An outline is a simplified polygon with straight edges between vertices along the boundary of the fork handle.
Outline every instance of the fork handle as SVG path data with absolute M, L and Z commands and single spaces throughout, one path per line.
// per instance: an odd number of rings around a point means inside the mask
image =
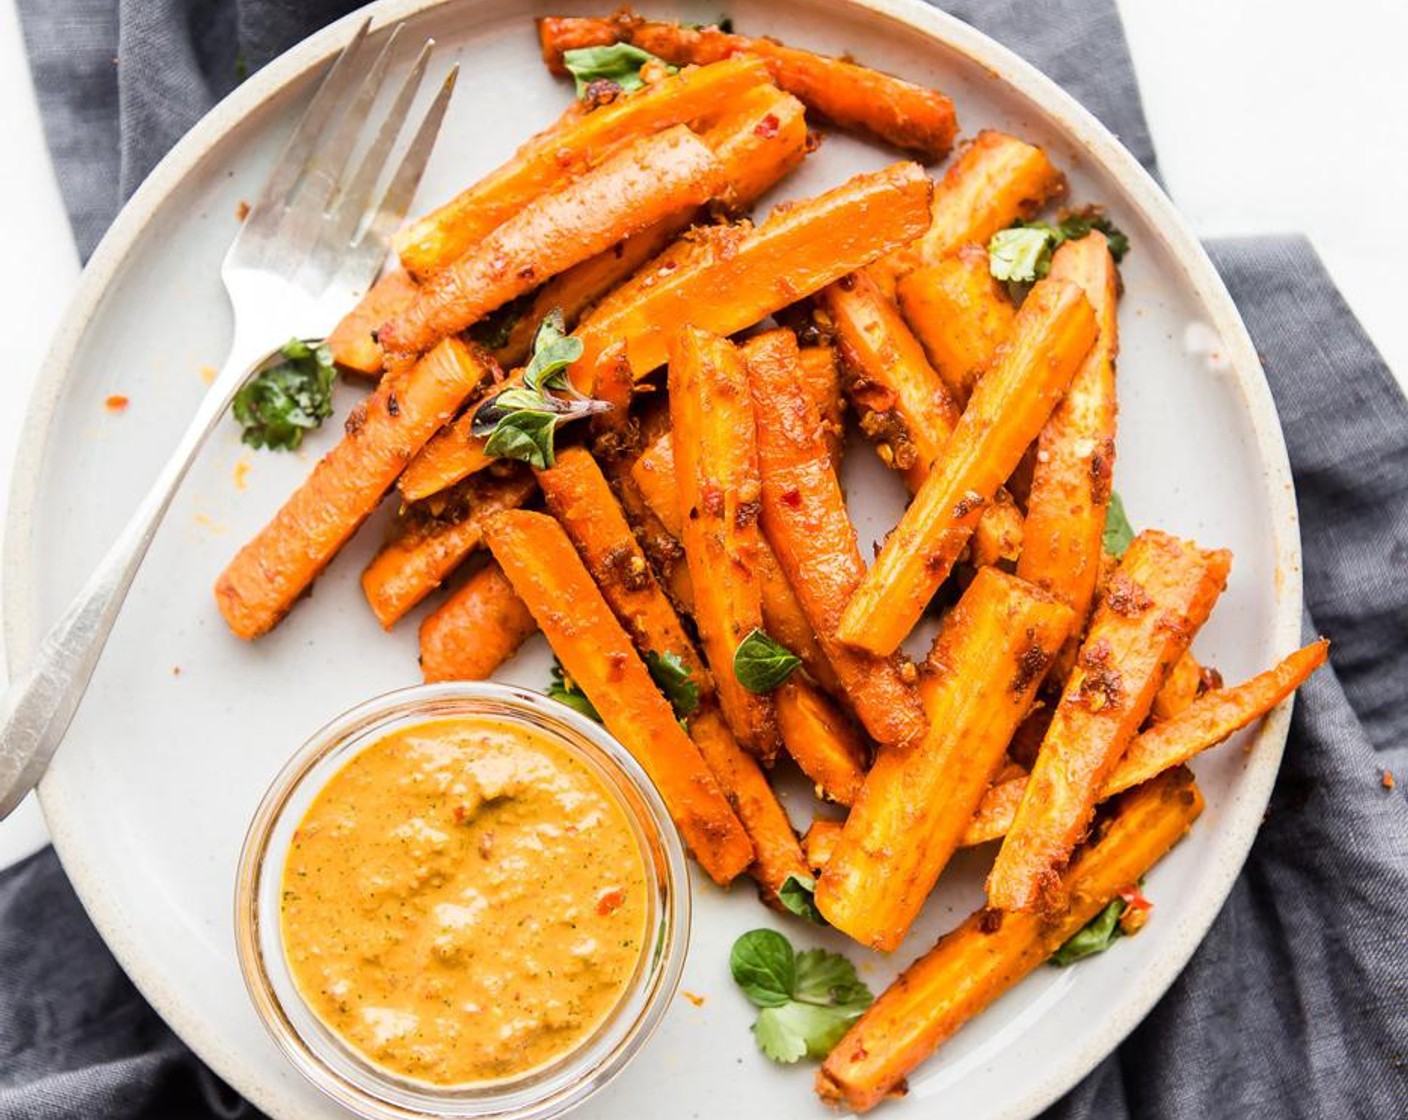
M 24 673 L 14 678 L 0 705 L 0 820 L 9 814 L 41 779 L 79 706 L 135 576 L 163 518 L 192 463 L 257 361 L 265 356 L 237 344 L 208 391 L 175 450 L 121 532 L 66 610 L 45 636 Z

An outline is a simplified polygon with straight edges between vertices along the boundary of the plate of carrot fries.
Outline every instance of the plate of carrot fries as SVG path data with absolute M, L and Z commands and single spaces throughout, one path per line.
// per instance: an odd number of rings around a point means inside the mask
M 649 1048 L 584 1114 L 825 1115 L 828 1111 L 1028 1118 L 1073 1085 L 1137 1024 L 1191 956 L 1239 871 L 1274 781 L 1294 690 L 1326 659 L 1326 642 L 1302 644 L 1298 536 L 1285 450 L 1255 352 L 1210 264 L 1166 199 L 1110 135 L 1043 76 L 954 19 L 911 0 L 730 2 L 727 12 L 648 3 L 637 12 L 406 0 L 371 6 L 377 36 L 400 19 L 462 72 L 417 208 L 382 276 L 321 346 L 290 345 L 285 362 L 252 383 L 178 499 L 41 796 L 56 845 L 99 929 L 147 996 L 215 1071 L 273 1116 L 342 1116 L 283 1063 L 247 1006 L 235 963 L 228 909 L 240 839 L 264 788 L 304 736 L 361 698 L 423 680 L 497 679 L 541 690 L 604 724 L 656 783 L 693 861 L 695 924 L 681 994 Z M 41 384 L 18 477 L 6 557 L 7 648 L 18 660 L 85 573 L 193 406 L 228 327 L 217 267 L 235 222 L 350 23 L 311 38 L 236 90 L 157 170 L 100 247 Z

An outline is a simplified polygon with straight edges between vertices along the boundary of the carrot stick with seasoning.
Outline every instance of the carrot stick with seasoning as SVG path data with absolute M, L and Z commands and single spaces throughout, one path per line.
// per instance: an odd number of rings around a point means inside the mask
M 981 909 L 948 934 L 903 973 L 851 1027 L 826 1058 L 816 1080 L 816 1091 L 823 1101 L 863 1112 L 903 1089 L 905 1078 L 959 1029 L 1035 969 L 1125 889 L 1136 883 L 1183 837 L 1205 804 L 1188 770 L 1179 767 L 1121 797 L 1108 820 L 1065 872 L 1060 886 L 1071 906 L 1052 921 L 1031 913 L 992 914 Z
M 1207 551 L 1156 530 L 1145 530 L 1129 545 L 1098 607 L 1037 756 L 1024 795 L 987 882 L 988 905 L 1001 910 L 1049 910 L 1060 904 L 1061 871 L 1089 824 L 1100 789 L 1148 715 L 1154 695 L 1170 667 L 1181 657 L 1206 619 L 1226 583 L 1232 557 L 1225 551 Z
M 590 699 L 609 731 L 638 759 L 660 791 L 688 847 L 711 878 L 724 885 L 747 869 L 755 857 L 752 843 L 696 747 L 687 735 L 563 530 L 551 516 L 524 511 L 506 511 L 489 520 L 485 538 L 498 563 L 542 629 L 564 669 Z
M 336 363 L 340 368 L 369 377 L 380 377 L 384 367 L 383 353 L 375 337 L 376 328 L 387 319 L 411 304 L 417 293 L 417 285 L 403 269 L 396 268 L 379 278 L 357 304 L 336 326 L 325 341 Z
M 478 570 L 437 609 L 424 620 L 419 631 L 420 663 L 426 682 L 454 680 L 486 680 L 538 630 L 536 622 L 495 561 L 491 561 Z
M 792 758 L 815 787 L 818 796 L 842 805 L 850 806 L 858 795 L 866 774 L 869 752 L 864 738 L 845 715 L 818 689 L 803 680 L 792 678 L 779 687 L 775 694 L 778 721 L 784 745 Z
M 236 555 L 215 583 L 215 596 L 220 612 L 236 636 L 249 639 L 265 634 L 279 622 L 375 508 L 407 462 L 488 375 L 488 365 L 457 340 L 450 338 L 430 352 L 412 369 L 383 379 L 374 393 L 354 408 L 341 441 L 324 457 L 266 527 Z
M 836 628 L 842 609 L 865 575 L 855 531 L 846 512 L 843 494 L 823 443 L 817 437 L 821 421 L 797 379 L 798 349 L 791 331 L 777 330 L 749 341 L 744 350 L 756 418 L 762 474 L 763 529 L 825 652 L 850 704 L 870 736 L 883 745 L 907 742 L 924 733 L 925 721 L 918 699 L 897 657 L 881 657 L 849 647 L 838 640 Z
M 845 609 L 836 630 L 839 640 L 877 655 L 893 653 L 912 629 L 933 595 L 948 576 L 983 511 L 1041 429 L 1093 343 L 1098 329 L 1090 305 L 1078 287 L 1045 279 L 1033 287 L 1018 316 L 1010 346 L 975 391 L 944 449 L 938 468 L 932 470 Z
M 554 74 L 566 74 L 562 53 L 573 48 L 627 42 L 676 65 L 715 64 L 724 59 L 753 56 L 763 60 L 778 85 L 842 128 L 858 131 L 916 153 L 933 162 L 944 158 L 952 147 L 958 128 L 953 102 L 943 94 L 851 62 L 790 47 L 770 39 L 745 37 L 714 27 L 696 27 L 648 21 L 624 11 L 609 19 L 542 17 L 537 22 L 543 58 Z

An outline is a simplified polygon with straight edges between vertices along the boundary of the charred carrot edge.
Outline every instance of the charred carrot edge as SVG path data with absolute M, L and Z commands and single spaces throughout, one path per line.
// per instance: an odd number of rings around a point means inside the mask
M 1082 850 L 1061 881 L 1071 907 L 1053 922 L 1032 914 L 995 915 L 981 909 L 944 937 L 887 988 L 830 1052 L 816 1078 L 816 1091 L 823 1100 L 863 1112 L 903 1089 L 904 1078 L 965 1024 L 1042 963 L 1125 888 L 1139 881 L 1186 833 L 1205 805 L 1191 774 L 1180 767 L 1121 797 L 1103 831 Z
M 215 583 L 215 595 L 220 612 L 236 635 L 249 640 L 274 628 L 378 504 L 408 460 L 453 413 L 487 375 L 487 364 L 457 340 L 447 340 L 409 370 L 383 379 L 373 394 L 355 407 L 347 419 L 343 438 L 319 463 L 264 529 L 240 550 Z
M 419 635 L 420 660 L 424 681 L 487 680 L 539 628 L 496 562 L 491 561 L 475 573 L 421 624 Z
M 674 654 L 705 693 L 711 691 L 710 677 L 654 575 L 653 571 L 600 467 L 590 453 L 579 447 L 561 451 L 553 467 L 536 473 L 549 509 L 566 530 L 605 599 L 640 650 Z
M 488 520 L 485 540 L 519 596 L 528 607 L 566 671 L 593 703 L 608 730 L 634 755 L 657 786 L 688 848 L 713 880 L 724 885 L 743 872 L 754 859 L 752 843 L 693 742 L 689 739 L 564 532 L 551 516 L 523 511 L 505 511 Z
M 571 369 L 574 382 L 585 389 L 603 350 L 625 339 L 628 359 L 638 379 L 665 363 L 669 340 L 681 326 L 692 325 L 725 336 L 744 329 L 917 235 L 926 226 L 929 181 L 917 164 L 900 163 L 878 172 L 859 175 L 829 192 L 774 214 L 756 230 L 746 223 L 700 229 L 687 235 L 601 302 L 574 333 L 584 344 L 584 355 Z M 467 412 L 408 466 L 400 485 L 407 501 L 427 496 L 488 465 L 482 441 L 472 436 L 472 416 Z
M 825 818 L 815 818 L 803 836 L 802 841 L 803 854 L 814 876 L 821 875 L 843 831 L 844 821 Z
M 858 795 L 866 774 L 868 753 L 865 741 L 843 713 L 818 690 L 805 681 L 794 679 L 787 680 L 776 692 L 777 715 L 783 742 L 789 754 L 816 788 L 818 796 L 845 806 L 850 806 Z
M 1031 584 L 988 567 L 980 571 L 942 625 L 927 665 L 934 679 L 925 696 L 930 731 L 914 745 L 880 752 L 847 819 L 843 833 L 817 886 L 816 905 L 831 924 L 868 947 L 888 951 L 898 947 L 959 844 L 994 775 L 1005 759 L 1006 747 L 1076 619 L 1071 609 Z
M 587 113 L 571 110 L 556 126 L 525 143 L 509 161 L 432 213 L 410 224 L 394 238 L 394 249 L 411 275 L 424 279 L 476 248 L 495 228 L 507 222 L 537 198 L 584 171 L 624 141 L 706 118 L 748 90 L 770 81 L 765 68 L 757 59 L 736 59 L 714 66 L 689 69 Z
M 734 673 L 734 656 L 747 634 L 763 627 L 761 588 L 756 571 L 762 538 L 757 523 L 760 485 L 755 425 L 742 358 L 728 340 L 687 326 L 678 333 L 671 350 L 668 377 L 671 430 L 682 537 L 694 592 L 694 618 L 715 683 L 724 716 L 739 743 L 770 763 L 781 743 L 772 696 L 746 690 Z
M 674 64 L 708 64 L 741 55 L 763 58 L 777 84 L 840 127 L 861 132 L 935 161 L 944 158 L 952 148 L 959 126 L 952 101 L 944 94 L 850 62 L 787 46 L 770 39 L 753 39 L 713 27 L 693 28 L 675 24 L 649 22 L 624 11 L 609 19 L 547 17 L 537 20 L 543 56 L 553 73 L 563 73 L 562 52 L 582 45 L 603 45 L 624 40 Z
M 1092 304 L 1099 330 L 1098 337 L 1040 434 L 1028 502 L 1022 554 L 1017 565 L 1018 575 L 1039 585 L 1073 608 L 1082 620 L 1089 615 L 1099 572 L 1106 513 L 1111 491 L 1115 455 L 1116 405 L 1115 363 L 1118 350 L 1117 305 L 1118 275 L 1104 235 L 1094 230 L 1087 237 L 1063 244 L 1054 255 L 1050 276 L 1078 285 Z M 1066 677 L 1080 639 L 1078 633 L 1063 652 L 1055 679 Z
M 801 347 L 799 354 L 804 386 L 815 404 L 822 422 L 823 433 L 833 467 L 839 469 L 844 449 L 846 404 L 840 362 L 834 347 L 827 345 Z
M 701 133 L 701 139 L 711 148 L 722 167 L 726 187 L 724 198 L 730 207 L 741 209 L 749 206 L 802 162 L 806 153 L 806 129 L 801 103 L 770 85 L 758 85 L 739 94 L 731 110 Z M 527 311 L 515 323 L 504 346 L 493 353 L 505 368 L 517 367 L 529 356 L 533 337 L 541 320 L 553 309 L 561 310 L 569 327 L 575 326 L 583 314 L 659 253 L 698 217 L 698 212 L 681 212 L 661 220 L 646 230 L 567 270 L 540 288 Z
M 769 906 L 780 907 L 778 894 L 790 876 L 807 877 L 809 872 L 798 838 L 784 809 L 771 788 L 756 758 L 740 747 L 718 709 L 711 703 L 689 720 L 689 734 L 716 778 L 753 842 L 756 857 L 748 872 L 758 884 L 761 897 Z
M 911 492 L 919 490 L 960 418 L 956 399 L 928 362 L 923 349 L 892 303 L 880 290 L 872 278 L 862 271 L 841 279 L 818 295 L 818 302 L 830 329 L 835 331 L 840 352 L 850 374 L 848 391 L 860 417 L 862 430 L 872 441 L 885 464 L 902 472 Z M 974 559 L 979 565 L 1017 559 L 1022 545 L 1022 516 L 1003 489 L 998 491 L 993 504 L 983 511 L 975 532 Z
M 409 305 L 417 295 L 417 285 L 403 269 L 396 268 L 379 278 L 350 312 L 342 318 L 325 340 L 337 365 L 344 370 L 370 377 L 380 377 L 384 367 L 382 350 L 375 337 L 376 328 L 387 319 Z
M 763 529 L 833 668 L 850 705 L 872 738 L 885 745 L 916 740 L 925 730 L 925 719 L 912 685 L 905 680 L 898 657 L 878 657 L 840 643 L 835 629 L 843 608 L 865 575 L 854 527 L 847 514 L 840 485 L 823 443 L 816 438 L 821 419 L 797 381 L 798 350 L 792 332 L 778 329 L 751 340 L 744 350 L 755 411 L 763 482 Z
M 1078 287 L 1045 279 L 1033 287 L 1017 317 L 1010 345 L 978 386 L 935 468 L 931 471 L 846 608 L 838 627 L 839 640 L 876 654 L 889 654 L 898 648 L 950 572 L 982 512 L 1041 429 L 1095 339 L 1097 327 L 1088 302 Z
M 723 169 L 709 148 L 687 126 L 679 125 L 636 141 L 578 177 L 537 198 L 481 240 L 477 246 L 424 281 L 411 305 L 379 327 L 378 338 L 389 364 L 426 350 L 444 337 L 466 329 L 485 314 L 526 293 L 551 278 L 667 218 L 688 213 L 724 189 Z
M 1090 821 L 1100 789 L 1147 716 L 1155 693 L 1170 667 L 1181 657 L 1206 619 L 1226 583 L 1232 557 L 1225 551 L 1208 551 L 1158 531 L 1146 530 L 1132 541 L 1098 607 L 1036 759 L 1023 799 L 987 881 L 988 905 L 1001 910 L 1047 909 L 1059 903 L 1060 872 Z
M 1150 720 L 1162 722 L 1179 714 L 1195 701 L 1205 690 L 1205 670 L 1191 652 L 1187 652 L 1169 671 L 1155 696 L 1151 709 Z
M 652 573 L 599 467 L 589 453 L 579 448 L 563 452 L 553 468 L 537 473 L 550 509 L 564 527 L 611 608 L 642 653 L 675 654 L 699 688 L 704 709 L 689 718 L 689 734 L 753 842 L 756 857 L 749 873 L 757 880 L 765 900 L 776 905 L 778 891 L 790 875 L 805 875 L 806 869 L 796 835 L 755 760 L 741 749 L 713 705 L 714 683 Z
M 1000 345 L 1010 336 L 1016 310 L 992 276 L 985 247 L 969 244 L 931 265 L 917 269 L 897 281 L 896 294 L 903 317 L 913 331 L 933 367 L 960 406 L 966 402 L 978 380 L 990 366 Z
M 484 518 L 505 509 L 521 506 L 536 490 L 530 475 L 516 472 L 504 478 L 473 478 L 451 496 L 437 515 L 425 507 L 437 503 L 436 498 L 404 512 L 394 535 L 365 568 L 361 581 L 365 598 L 381 625 L 387 630 L 434 590 L 481 544 Z
M 922 237 L 913 244 L 877 262 L 873 275 L 887 294 L 893 292 L 895 280 L 918 267 L 934 264 L 969 242 L 985 245 L 992 235 L 1016 221 L 1034 216 L 1045 204 L 1065 191 L 1065 178 L 1041 149 L 1000 132 L 984 129 L 961 152 L 934 189 L 931 223 Z
M 1265 715 L 1297 689 L 1326 660 L 1329 643 L 1323 639 L 1294 652 L 1271 669 L 1235 687 L 1215 690 L 1191 702 L 1180 714 L 1136 737 L 1102 787 L 1098 799 L 1103 801 L 1186 762 L 1198 754 L 1221 743 L 1237 731 Z M 972 846 L 1000 838 L 1010 829 L 1027 784 L 1026 774 L 993 783 L 964 835 L 963 846 Z
M 669 530 L 655 508 L 638 487 L 633 477 L 633 463 L 623 460 L 607 462 L 613 487 L 628 521 L 647 556 L 657 577 L 679 613 L 693 617 L 693 589 L 683 548 L 676 533 Z M 668 507 L 677 512 L 674 497 L 671 493 Z M 668 433 L 664 437 L 668 445 Z

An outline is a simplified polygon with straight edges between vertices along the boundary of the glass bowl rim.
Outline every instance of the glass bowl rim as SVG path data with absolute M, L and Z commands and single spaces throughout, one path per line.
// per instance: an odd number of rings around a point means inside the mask
M 603 726 L 540 692 L 496 682 L 433 682 L 390 691 L 362 701 L 326 722 L 303 742 L 270 782 L 252 818 L 240 852 L 234 903 L 236 953 L 242 978 L 258 1018 L 284 1057 L 325 1095 L 369 1120 L 418 1120 L 443 1116 L 465 1120 L 546 1120 L 576 1107 L 618 1075 L 644 1046 L 659 1025 L 678 987 L 688 946 L 691 920 L 691 886 L 683 845 L 660 793 L 639 762 Z M 455 1094 L 466 1087 L 416 1082 L 409 1107 L 405 1081 L 361 1058 L 355 1082 L 333 1068 L 289 1018 L 266 961 L 261 932 L 261 884 L 285 853 L 270 843 L 296 795 L 324 761 L 350 747 L 347 759 L 377 742 L 379 729 L 414 726 L 420 713 L 426 723 L 455 714 L 430 710 L 437 704 L 459 701 L 501 706 L 500 716 L 532 723 L 530 712 L 564 749 L 623 788 L 608 791 L 630 818 L 648 872 L 656 882 L 658 915 L 645 935 L 660 940 L 653 951 L 647 943 L 637 973 L 595 1032 L 556 1060 L 504 1082 L 501 1092 L 489 1081 L 470 1099 Z M 520 1087 L 521 1080 L 550 1072 L 555 1075 L 538 1094 Z M 643 990 L 645 994 L 633 1017 L 617 1022 Z M 590 758 L 575 739 L 582 739 L 600 755 Z M 610 1045 L 592 1060 L 601 1040 L 610 1038 Z M 628 803 L 627 790 L 640 804 Z

